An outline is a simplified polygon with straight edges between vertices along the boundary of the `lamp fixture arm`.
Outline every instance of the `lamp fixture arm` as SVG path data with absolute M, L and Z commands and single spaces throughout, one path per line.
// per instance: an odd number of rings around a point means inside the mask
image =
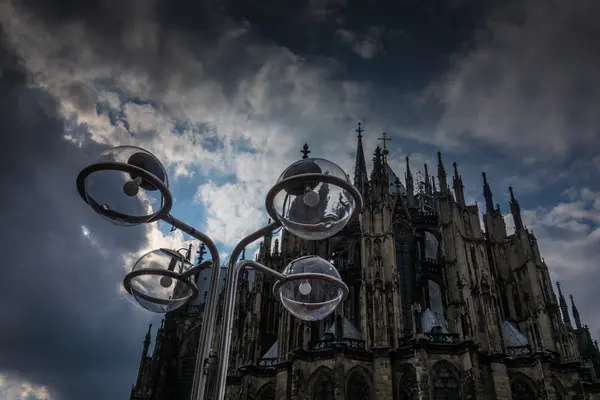
M 204 399 L 204 393 L 206 385 L 206 380 L 208 375 L 205 370 L 205 362 L 208 358 L 211 347 L 215 321 L 216 317 L 216 303 L 219 277 L 220 273 L 220 259 L 219 252 L 215 244 L 208 236 L 169 214 L 161 219 L 174 227 L 184 232 L 205 244 L 211 256 L 211 260 L 190 269 L 187 274 L 191 275 L 208 266 L 208 262 L 212 263 L 212 269 L 209 284 L 207 290 L 207 297 L 203 321 L 201 328 L 194 375 L 192 395 L 191 399 Z
M 217 378 L 214 397 L 215 400 L 224 400 L 227 374 L 229 361 L 229 356 L 235 309 L 234 304 L 236 299 L 237 289 L 237 283 L 240 271 L 244 268 L 249 267 L 257 269 L 278 279 L 286 279 L 285 275 L 257 262 L 248 260 L 243 260 L 238 263 L 236 262 L 245 247 L 267 234 L 272 232 L 281 226 L 281 222 L 277 221 L 262 228 L 242 239 L 234 249 L 228 264 L 227 278 L 225 288 L 225 300 L 223 317 L 220 341 L 219 339 Z M 195 400 L 202 400 L 200 397 Z

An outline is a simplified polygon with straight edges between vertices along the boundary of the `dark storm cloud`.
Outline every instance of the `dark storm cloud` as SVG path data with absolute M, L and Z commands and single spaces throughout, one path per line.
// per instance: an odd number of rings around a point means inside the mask
M 540 0 L 500 2 L 487 14 L 473 38 L 454 58 L 453 66 L 441 80 L 432 84 L 427 94 L 438 101 L 442 109 L 437 134 L 439 143 L 461 146 L 476 139 L 513 149 L 525 153 L 534 153 L 530 159 L 552 160 L 556 157 L 567 157 L 586 151 L 597 152 L 600 147 L 599 115 L 600 103 L 600 39 L 600 2 L 593 0 L 552 1 Z
M 65 126 L 58 114 L 56 101 L 41 90 L 30 86 L 26 75 L 18 66 L 18 61 L 5 47 L 0 46 L 0 147 L 3 151 L 0 166 L 3 194 L 0 201 L 0 215 L 3 231 L 0 247 L 3 255 L 2 266 L 0 317 L 2 321 L 0 332 L 0 373 L 16 376 L 34 384 L 45 385 L 62 400 L 101 400 L 126 398 L 139 357 L 144 327 L 139 314 L 118 292 L 123 273 L 121 254 L 138 251 L 146 242 L 144 230 L 114 227 L 94 214 L 78 197 L 75 187 L 75 178 L 80 169 L 91 162 L 104 148 L 86 140 L 81 148 L 63 138 Z M 82 235 L 84 227 L 90 231 L 89 237 Z M 85 131 L 77 137 L 83 140 Z
M 102 86 L 97 80 L 116 81 L 119 86 L 119 74 L 138 75 L 144 82 L 144 97 L 155 99 L 159 107 L 161 98 L 167 91 L 186 91 L 207 81 L 218 81 L 225 97 L 232 100 L 239 93 L 241 81 L 253 78 L 263 66 L 266 59 L 286 56 L 293 59 L 293 54 L 276 47 L 261 46 L 272 42 L 261 37 L 259 30 L 247 22 L 243 2 L 231 1 L 221 4 L 210 0 L 194 1 L 190 0 L 158 1 L 134 0 L 124 3 L 118 0 L 95 0 L 83 3 L 61 0 L 16 0 L 10 2 L 18 11 L 19 17 L 33 16 L 36 26 L 42 27 L 44 34 L 55 35 L 56 51 L 43 51 L 43 59 L 53 61 L 49 68 L 61 67 L 61 72 L 53 71 L 56 76 L 75 66 L 80 70 L 72 72 L 84 74 L 87 66 L 92 70 L 105 65 L 113 74 L 104 77 L 101 71 L 89 81 L 72 83 L 67 90 L 61 86 L 60 95 L 82 105 L 81 109 L 90 109 L 93 104 L 88 104 L 96 93 L 81 86 L 94 84 L 96 89 Z M 302 6 L 308 13 L 312 6 L 311 1 Z M 23 18 L 24 25 L 31 22 Z

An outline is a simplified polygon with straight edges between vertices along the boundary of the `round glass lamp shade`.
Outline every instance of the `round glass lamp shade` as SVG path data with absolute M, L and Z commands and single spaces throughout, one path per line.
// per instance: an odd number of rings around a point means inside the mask
M 77 181 L 78 189 L 83 199 L 102 217 L 117 225 L 135 225 L 155 221 L 169 213 L 172 202 L 172 198 L 168 188 L 168 177 L 165 169 L 159 160 L 149 152 L 136 146 L 120 146 L 108 150 L 101 154 L 93 164 L 81 171 Z
M 294 163 L 285 169 L 267 196 L 267 209 L 271 217 L 279 221 L 288 231 L 301 238 L 309 240 L 320 240 L 332 236 L 344 228 L 356 211 L 362 207 L 362 200 L 359 193 L 350 182 L 344 171 L 336 164 L 328 160 L 317 158 L 307 158 Z
M 341 279 L 340 275 L 333 265 L 322 258 L 317 256 L 305 256 L 297 259 L 288 264 L 282 273 L 288 278 L 284 282 L 279 281 L 274 286 L 274 292 L 288 311 L 297 318 L 306 321 L 312 321 L 324 319 L 334 311 L 347 295 L 348 289 Z
M 167 249 L 157 249 L 145 254 L 137 261 L 132 270 L 125 278 L 123 283 L 125 288 L 143 308 L 153 312 L 164 313 L 175 310 L 184 305 L 187 301 L 198 293 L 196 286 L 185 273 L 193 266 L 187 259 L 177 252 Z

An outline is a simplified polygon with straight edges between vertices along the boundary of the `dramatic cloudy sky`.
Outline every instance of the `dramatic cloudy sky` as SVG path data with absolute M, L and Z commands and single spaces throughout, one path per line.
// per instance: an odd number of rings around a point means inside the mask
M 390 159 L 400 177 L 404 172 L 401 160 L 410 154 L 414 171 L 443 151 L 447 167 L 458 161 L 470 201 L 481 201 L 480 171 L 488 171 L 496 201 L 507 211 L 507 187 L 512 183 L 525 211 L 525 222 L 537 235 L 546 261 L 567 292 L 575 294 L 586 322 L 600 337 L 600 313 L 596 307 L 600 249 L 600 186 L 598 178 L 600 139 L 600 3 L 595 0 L 526 0 L 522 1 L 444 0 L 301 0 L 288 7 L 283 1 L 211 0 L 4 0 L 0 7 L 0 143 L 5 155 L 0 159 L 3 188 L 0 219 L 4 225 L 0 317 L 0 399 L 125 399 L 135 378 L 145 326 L 158 320 L 132 303 L 119 288 L 127 260 L 159 246 L 182 247 L 186 238 L 161 227 L 118 228 L 95 216 L 76 195 L 75 178 L 79 170 L 110 145 L 135 144 L 152 150 L 169 169 L 176 201 L 172 213 L 204 230 L 217 240 L 225 255 L 242 235 L 266 222 L 262 197 L 285 165 L 298 158 L 302 143 L 309 142 L 315 156 L 329 157 L 352 174 L 356 139 L 354 130 L 359 119 L 364 125 L 367 152 L 372 152 L 383 130 L 392 137 Z

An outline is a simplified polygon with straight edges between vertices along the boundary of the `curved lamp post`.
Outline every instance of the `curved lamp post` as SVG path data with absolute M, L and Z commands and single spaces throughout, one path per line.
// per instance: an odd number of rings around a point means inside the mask
M 224 315 L 218 349 L 218 366 L 215 399 L 224 400 L 233 325 L 237 283 L 240 271 L 245 268 L 254 268 L 278 279 L 273 288 L 274 294 L 288 311 L 297 318 L 308 321 L 323 319 L 332 313 L 348 294 L 348 290 L 334 266 L 318 256 L 305 256 L 292 261 L 283 271 L 279 272 L 259 263 L 247 260 L 236 262 L 246 246 L 281 226 L 302 239 L 319 240 L 332 236 L 344 228 L 351 218 L 362 210 L 363 198 L 339 166 L 327 160 L 316 158 L 305 158 L 287 167 L 266 196 L 266 210 L 274 222 L 245 237 L 235 246 L 229 261 L 225 292 Z M 142 256 L 124 278 L 123 285 L 141 306 L 153 312 L 168 312 L 178 309 L 199 293 L 193 278 L 200 270 L 213 264 L 207 295 L 204 318 L 201 329 L 192 394 L 192 400 L 203 400 L 206 384 L 205 363 L 209 355 L 215 323 L 220 260 L 218 250 L 210 238 L 169 214 L 173 201 L 165 168 L 155 156 L 142 148 L 131 146 L 119 146 L 102 153 L 96 162 L 82 170 L 77 179 L 78 192 L 84 201 L 104 218 L 117 225 L 130 226 L 162 220 L 181 230 L 205 244 L 213 260 L 195 266 L 179 252 L 167 249 L 157 249 Z

